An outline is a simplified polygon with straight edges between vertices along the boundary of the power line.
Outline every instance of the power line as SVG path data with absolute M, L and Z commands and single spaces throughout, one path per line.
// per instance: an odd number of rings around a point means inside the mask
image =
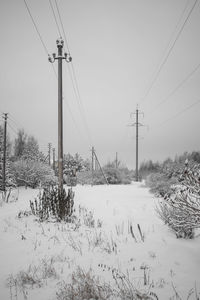
M 70 106 L 68 101 L 63 102 L 66 103 L 66 104 L 68 108 L 68 110 L 70 114 L 70 116 L 73 122 L 78 133 L 82 140 L 83 138 L 81 132 L 79 129 L 79 128 L 73 114 Z M 63 97 L 64 99 L 66 98 L 64 97 Z
M 9 122 L 7 123 L 8 125 L 15 134 L 18 135 L 17 131 L 11 126 Z
M 68 101 L 63 102 L 67 104 L 65 105 L 67 105 L 70 116 L 74 124 L 77 131 L 81 137 L 82 139 L 82 136 L 76 122 L 73 114 Z M 55 68 L 53 64 L 51 64 L 53 68 L 53 69 L 56 79 L 58 78 L 57 74 L 55 70 Z M 63 94 L 63 99 L 65 99 L 64 95 Z
M 49 54 L 46 46 L 40 33 L 35 21 L 34 20 L 34 19 L 31 13 L 30 8 L 29 8 L 27 3 L 26 0 L 24 0 L 24 5 L 25 3 L 26 8 L 31 19 L 37 33 L 40 40 L 47 55 Z
M 163 104 L 169 100 L 182 86 L 186 83 L 199 68 L 200 67 L 200 63 L 183 79 L 170 93 L 169 93 L 167 97 L 166 97 L 159 103 L 155 106 L 153 112 L 152 110 L 152 114 Z
M 57 29 L 58 29 L 59 36 L 61 37 L 62 36 L 61 33 L 57 20 L 55 12 L 52 4 L 51 0 L 49 0 L 49 1 L 51 8 L 53 14 Z
M 24 126 L 18 121 L 16 119 L 10 112 L 9 114 L 9 121 L 10 121 L 14 122 L 12 123 L 15 124 L 17 130 L 19 131 L 20 129 L 24 129 Z M 32 134 L 25 129 L 25 133 L 31 136 Z M 15 130 L 15 132 L 18 136 L 18 134 L 14 128 L 12 126 L 12 130 Z M 46 141 L 42 140 L 42 143 L 43 141 L 46 145 Z M 9 123 L 10 127 L 11 127 L 11 126 Z
M 161 62 L 162 62 L 165 56 L 165 54 L 169 48 L 174 36 L 179 25 L 182 19 L 187 8 L 190 1 L 191 0 L 187 0 L 187 1 L 183 10 L 179 18 L 173 31 L 167 44 L 167 45 L 164 50 L 157 66 L 154 73 L 155 74 L 159 67 Z
M 177 113 L 177 114 L 171 117 L 160 124 L 157 126 L 162 126 L 168 122 L 176 118 L 181 115 L 185 112 L 187 111 L 196 105 L 200 103 L 200 100 L 197 101 L 190 105 L 185 108 Z
M 77 101 L 80 113 L 81 116 L 84 123 L 90 143 L 93 144 L 90 132 L 87 121 L 85 114 L 85 113 L 79 89 L 77 79 L 75 74 L 75 70 L 73 64 L 71 64 L 72 70 L 72 75 L 70 71 L 70 76 L 72 81 L 73 88 L 75 95 L 75 97 Z M 70 66 L 69 69 L 70 70 Z
M 56 7 L 58 14 L 61 25 L 62 30 L 64 35 L 64 38 L 66 45 L 68 53 L 70 54 L 69 46 L 66 36 L 62 20 L 59 8 L 56 0 L 55 1 Z
M 29 7 L 28 6 L 26 1 L 24 0 L 24 2 L 26 6 L 28 12 L 34 26 L 37 32 L 41 42 L 44 48 L 47 55 L 49 55 L 47 48 L 48 47 L 46 47 L 41 35 L 32 15 Z M 54 19 L 56 23 L 57 28 L 60 35 L 61 37 L 61 34 L 57 20 L 53 6 L 51 0 L 49 0 L 49 4 L 50 3 L 54 18 Z M 69 104 L 68 103 L 69 112 L 73 122 L 74 122 L 76 128 L 79 133 L 81 132 L 79 131 L 73 115 L 71 110 L 69 106 Z M 57 80 L 57 74 L 55 68 L 53 64 L 51 64 L 51 65 L 53 69 L 54 74 Z
M 27 3 L 26 0 L 24 0 L 25 5 L 30 17 L 33 24 L 35 28 L 39 38 L 45 51 L 48 56 L 49 54 L 49 53 L 43 39 L 41 35 L 34 19 L 31 13 L 30 8 L 29 8 Z M 56 77 L 57 75 L 54 67 L 52 64 L 53 71 L 55 74 Z
M 151 83 L 149 88 L 144 96 L 141 100 L 141 102 L 145 101 L 145 100 L 149 94 L 160 73 L 167 61 L 173 49 L 181 34 L 182 33 L 185 26 L 196 5 L 198 0 L 195 0 L 195 1 L 190 10 L 186 18 L 178 32 L 176 37 L 174 41 L 168 51 L 166 56 L 158 69 Z
M 23 126 L 22 126 L 13 119 L 14 118 L 10 116 L 12 116 L 9 112 L 9 120 L 13 122 L 18 129 L 19 127 L 23 128 Z
M 78 83 L 75 71 L 73 64 L 73 62 L 70 63 L 72 70 L 72 72 L 69 65 L 69 72 L 73 87 L 73 88 L 78 105 L 81 117 L 82 117 L 87 133 L 90 142 L 92 145 L 92 140 L 91 136 L 87 122 L 85 115 L 84 109 L 78 85 Z M 55 0 L 56 7 L 61 25 L 67 50 L 69 53 L 70 55 L 70 51 L 68 42 L 66 36 L 65 30 L 63 24 L 62 19 L 57 1 Z

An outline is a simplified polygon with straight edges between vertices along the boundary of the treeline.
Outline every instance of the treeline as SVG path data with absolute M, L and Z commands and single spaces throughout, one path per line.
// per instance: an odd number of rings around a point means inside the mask
M 51 167 L 47 164 L 47 159 L 43 153 L 39 149 L 39 145 L 36 139 L 32 135 L 27 135 L 23 129 L 19 129 L 17 136 L 14 141 L 10 140 L 9 136 L 7 136 L 6 154 L 5 181 L 5 186 L 4 188 L 3 175 L 3 148 L 4 144 L 3 135 L 3 130 L 0 126 L 0 189 L 2 190 L 18 186 L 28 186 L 34 188 L 40 185 L 48 185 L 56 183 L 57 179 Z
M 150 189 L 156 196 L 163 196 L 167 193 L 169 196 L 173 190 L 173 185 L 179 183 L 179 177 L 184 167 L 185 160 L 196 163 L 200 163 L 200 152 L 194 151 L 190 153 L 186 152 L 180 155 L 176 155 L 174 159 L 168 158 L 161 162 L 154 162 L 151 160 L 145 161 L 141 163 L 139 170 L 140 177 L 145 180 L 146 184 Z
M 24 186 L 34 188 L 41 186 L 43 187 L 57 184 L 58 166 L 57 160 L 49 164 L 49 157 L 40 151 L 38 142 L 34 136 L 26 134 L 24 130 L 20 129 L 17 134 L 17 136 L 12 142 L 7 135 L 6 156 L 6 167 L 5 186 L 4 188 L 3 171 L 3 152 L 4 144 L 3 129 L 0 125 L 0 190 L 7 189 L 18 186 Z M 75 155 L 68 154 L 64 154 L 63 161 L 63 172 L 64 182 L 69 186 L 73 186 L 77 184 L 106 184 L 106 179 L 109 184 L 130 184 L 133 178 L 133 172 L 130 171 L 119 161 L 117 167 L 115 162 L 110 162 L 101 168 L 103 169 L 97 168 L 92 172 L 91 160 L 87 159 L 83 159 L 77 152 Z

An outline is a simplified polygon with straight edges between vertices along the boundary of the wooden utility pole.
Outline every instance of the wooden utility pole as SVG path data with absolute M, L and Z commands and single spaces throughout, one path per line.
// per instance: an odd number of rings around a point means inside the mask
M 53 148 L 53 169 L 55 173 L 55 148 Z
M 62 60 L 64 59 L 68 62 L 69 62 L 73 61 L 70 55 L 66 53 L 65 52 L 63 56 L 63 48 L 64 42 L 61 38 L 56 41 L 58 52 L 57 57 L 55 53 L 52 54 L 52 57 L 49 56 L 49 60 L 52 64 L 57 58 L 58 62 L 58 172 L 59 188 L 62 192 L 63 188 L 63 108 L 62 103 L 63 99 L 62 92 Z
M 3 153 L 3 162 L 2 179 L 2 187 L 3 191 L 6 191 L 6 152 L 7 148 L 6 150 L 7 138 L 7 115 L 9 114 L 5 113 L 4 114 L 4 136 Z
M 48 156 L 49 162 L 49 166 L 51 166 L 51 143 L 48 143 Z

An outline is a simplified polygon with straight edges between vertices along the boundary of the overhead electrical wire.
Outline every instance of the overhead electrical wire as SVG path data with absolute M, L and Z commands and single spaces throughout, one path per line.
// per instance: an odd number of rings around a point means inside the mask
M 147 91 L 143 98 L 140 101 L 141 103 L 146 100 L 147 97 L 152 89 L 154 85 L 154 84 L 158 78 L 158 77 L 160 73 L 167 61 L 178 40 L 182 33 L 184 28 L 192 13 L 198 1 L 199 0 L 195 0 L 195 1 L 192 6 L 188 13 L 186 18 L 185 19 L 176 36 L 170 48 L 169 48 L 167 53 L 163 61 L 159 67 L 150 85 L 150 86 Z
M 166 97 L 153 108 L 152 112 L 149 113 L 151 114 L 155 113 L 158 108 L 163 104 L 167 102 L 183 85 L 195 74 L 193 73 L 196 73 L 200 67 L 200 63 L 197 65 L 196 65 L 194 69 L 179 83 Z
M 7 122 L 8 125 L 15 134 L 18 135 L 17 131 L 11 126 L 9 122 Z
M 55 11 L 51 0 L 49 0 L 50 5 L 53 15 L 56 25 L 56 26 L 58 30 L 58 32 L 60 36 L 61 38 L 62 36 L 59 25 L 57 19 Z M 78 132 L 82 139 L 82 137 L 81 133 L 78 127 L 74 117 L 68 101 L 65 101 L 65 102 L 67 106 L 71 117 Z M 55 71 L 56 77 L 56 78 L 58 77 Z M 57 8 L 57 4 L 56 2 L 56 6 Z M 65 98 L 63 95 L 63 99 Z M 63 24 L 62 27 L 63 29 Z M 73 85 L 73 80 L 72 83 Z M 59 14 L 59 11 L 58 12 Z M 72 81 L 72 78 L 71 79 Z
M 49 0 L 49 1 L 53 15 L 56 25 L 60 38 L 62 35 L 59 27 L 55 13 L 51 0 Z
M 34 19 L 30 9 L 26 1 L 27 0 L 24 0 L 25 5 L 30 17 L 33 24 L 35 28 L 39 38 L 45 51 L 47 55 L 48 57 L 49 55 L 49 53 L 42 37 Z M 51 0 L 49 0 L 54 17 L 58 31 L 61 37 L 61 35 L 60 29 L 56 18 L 56 17 Z M 75 121 L 75 119 L 72 113 L 72 111 L 69 106 L 69 103 L 67 103 L 72 121 L 73 121 L 78 132 L 80 135 L 80 132 Z M 58 77 L 54 66 L 52 63 L 51 65 L 53 69 L 54 74 L 56 78 Z
M 65 101 L 66 104 L 68 108 L 70 115 L 75 126 L 77 131 L 78 132 L 80 137 L 81 137 L 82 140 L 83 138 L 83 137 L 80 130 L 79 129 L 79 128 L 73 114 L 70 106 L 68 101 Z M 64 95 L 63 98 L 64 99 L 65 99 Z
M 33 16 L 32 15 L 29 7 L 26 1 L 27 0 L 24 0 L 25 5 L 31 19 L 37 33 L 40 40 L 47 55 L 49 55 L 47 48 L 40 33 L 35 21 L 34 20 Z
M 11 113 L 9 113 L 9 120 L 13 122 L 17 128 L 21 128 L 19 127 L 23 128 L 22 124 L 17 121 Z
M 30 17 L 36 31 L 40 41 L 41 41 L 41 43 L 44 49 L 46 54 L 47 54 L 48 57 L 49 55 L 49 53 L 47 48 L 42 37 L 34 19 L 32 14 L 31 13 L 30 9 L 26 1 L 27 0 L 24 0 L 24 3 Z M 57 77 L 57 75 L 55 69 L 53 65 L 54 64 L 51 64 L 53 69 L 53 71 Z
M 187 1 L 183 10 L 180 16 L 172 33 L 168 42 L 167 46 L 166 46 L 160 59 L 158 65 L 155 70 L 154 74 L 156 74 L 157 71 L 161 63 L 165 57 L 166 53 L 170 46 L 173 40 L 173 38 L 179 25 L 180 24 L 182 19 L 189 4 L 190 0 L 187 0 Z M 147 97 L 150 91 L 151 84 L 149 88 L 148 88 L 146 93 L 144 97 L 145 98 Z M 152 84 L 153 80 L 151 83 Z
M 73 64 L 73 62 L 71 62 L 69 67 L 69 72 L 73 87 L 75 95 L 75 97 L 77 101 L 81 117 L 82 117 L 88 137 L 90 143 L 93 144 L 90 132 L 88 125 L 87 120 L 85 116 L 85 113 L 82 101 L 80 94 L 78 83 L 75 71 Z M 65 30 L 63 24 L 62 19 L 57 1 L 55 0 L 56 7 L 59 18 L 59 19 L 63 33 L 64 39 L 68 53 L 70 54 L 69 44 L 67 40 Z M 71 66 L 72 70 L 71 72 L 70 66 Z
M 177 114 L 171 117 L 158 125 L 158 126 L 162 126 L 172 120 L 176 118 L 184 113 L 193 107 L 200 103 L 200 100 L 197 101 L 190 105 L 185 108 L 177 113 Z
M 70 55 L 69 44 L 67 40 L 63 24 L 59 8 L 57 2 L 57 0 L 55 0 L 56 7 L 58 14 L 61 26 L 63 32 L 66 45 L 67 51 Z

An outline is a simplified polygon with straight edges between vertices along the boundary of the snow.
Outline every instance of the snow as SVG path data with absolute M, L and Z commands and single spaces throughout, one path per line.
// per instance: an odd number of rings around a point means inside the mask
M 152 289 L 161 300 L 170 299 L 176 299 L 172 283 L 182 300 L 186 299 L 190 290 L 196 286 L 200 292 L 200 237 L 197 233 L 195 239 L 191 240 L 178 239 L 158 217 L 155 211 L 157 201 L 141 183 L 133 183 L 132 185 L 98 186 L 74 186 L 76 213 L 78 213 L 79 205 L 92 211 L 97 224 L 98 219 L 102 222 L 102 226 L 93 228 L 85 225 L 75 228 L 73 224 L 56 223 L 50 222 L 39 223 L 34 216 L 24 216 L 18 219 L 18 213 L 25 210 L 29 210 L 29 200 L 33 200 L 38 194 L 38 190 L 20 188 L 18 201 L 1 205 L 0 210 L 0 299 L 5 300 L 10 299 L 47 300 L 56 299 L 56 294 L 60 282 L 70 280 L 70 276 L 75 269 L 80 266 L 87 271 L 91 268 L 95 274 L 105 281 L 114 284 L 110 269 L 116 268 L 120 273 L 129 274 L 130 279 L 137 287 L 142 286 L 143 290 L 144 272 L 140 266 L 147 266 L 148 283 L 153 285 Z M 31 267 L 35 267 L 35 273 L 42 281 L 41 287 L 35 285 L 28 287 L 24 290 L 14 287 L 10 289 L 5 284 L 11 274 L 15 278 L 20 271 L 26 271 Z M 52 276 L 44 276 L 44 267 L 45 263 L 56 269 Z M 135 240 L 130 231 L 130 224 L 135 236 Z M 138 224 L 141 226 L 142 237 L 138 229 Z M 196 299 L 192 295 L 189 299 Z

